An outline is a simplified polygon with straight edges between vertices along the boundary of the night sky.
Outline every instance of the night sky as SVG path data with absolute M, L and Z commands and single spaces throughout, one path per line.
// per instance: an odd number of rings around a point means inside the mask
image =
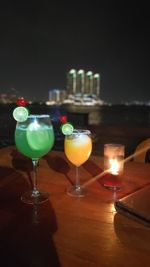
M 0 6 L 0 93 L 9 92 L 16 92 L 18 96 L 23 96 L 30 100 L 43 101 L 48 100 L 48 91 L 55 88 L 66 89 L 66 77 L 67 73 L 71 68 L 89 70 L 101 74 L 101 99 L 108 102 L 115 103 L 138 100 L 139 101 L 150 101 L 150 76 L 149 72 L 150 52 L 150 44 L 149 37 L 150 33 L 149 12 L 147 1 L 143 1 L 139 4 L 135 1 L 92 1 L 89 3 L 85 1 L 52 1 L 44 0 L 39 3 L 39 1 L 10 1 L 5 0 Z

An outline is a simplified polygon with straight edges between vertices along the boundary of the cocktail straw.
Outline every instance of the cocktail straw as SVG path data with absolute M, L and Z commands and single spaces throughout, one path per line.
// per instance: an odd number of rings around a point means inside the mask
M 97 180 L 104 176 L 105 174 L 109 173 L 109 169 L 108 169 L 104 171 L 92 178 L 88 181 L 82 184 L 81 187 L 87 187 Z M 124 163 L 128 162 L 130 160 L 136 156 L 137 156 L 143 153 L 149 149 L 150 149 L 150 145 L 148 145 L 148 146 L 132 154 L 124 159 L 123 162 Z

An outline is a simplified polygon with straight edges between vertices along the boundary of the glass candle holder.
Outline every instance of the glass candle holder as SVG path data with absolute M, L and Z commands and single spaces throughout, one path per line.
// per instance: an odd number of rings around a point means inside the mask
M 104 187 L 105 187 L 112 190 L 120 190 L 122 186 L 122 181 L 121 177 L 123 173 L 124 167 L 124 166 L 125 146 L 121 144 L 115 144 L 112 143 L 108 144 L 104 144 L 104 170 L 108 172 L 107 173 L 103 178 L 102 182 Z

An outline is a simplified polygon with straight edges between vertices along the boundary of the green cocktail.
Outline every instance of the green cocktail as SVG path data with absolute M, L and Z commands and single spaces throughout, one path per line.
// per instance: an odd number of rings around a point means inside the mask
M 54 133 L 52 125 L 50 126 L 43 124 L 39 124 L 36 121 L 31 123 L 26 127 L 22 122 L 22 125 L 18 125 L 16 128 L 15 135 L 15 141 L 17 149 L 23 154 L 28 157 L 32 159 L 42 158 L 41 157 L 46 154 L 47 154 L 52 147 L 54 143 Z
M 27 203 L 32 204 L 36 203 L 37 204 L 47 200 L 49 195 L 48 193 L 40 192 L 37 188 L 37 181 L 36 175 L 37 171 L 36 171 L 39 159 L 50 151 L 54 143 L 54 132 L 49 115 L 30 115 L 25 121 L 17 122 L 15 133 L 15 141 L 17 149 L 24 155 L 32 159 L 34 173 L 33 171 L 33 190 L 25 193 L 21 198 L 23 202 Z

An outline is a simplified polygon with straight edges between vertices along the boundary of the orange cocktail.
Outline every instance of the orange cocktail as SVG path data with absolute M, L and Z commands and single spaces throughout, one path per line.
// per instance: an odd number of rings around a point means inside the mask
M 64 148 L 66 156 L 70 162 L 76 166 L 76 180 L 74 185 L 70 187 L 67 191 L 68 194 L 72 196 L 76 196 L 81 197 L 85 195 L 86 194 L 86 190 L 80 186 L 79 177 L 79 172 L 78 174 L 79 169 L 79 165 L 80 166 L 85 162 L 87 161 L 90 156 L 92 149 L 92 144 L 91 133 L 89 130 L 85 130 L 77 129 L 79 130 L 74 130 L 72 134 L 68 135 L 66 135 L 65 139 Z
M 72 162 L 75 166 L 79 166 L 83 164 L 89 157 L 91 153 L 92 149 L 92 141 L 90 137 L 90 136 L 83 134 L 79 134 L 77 133 L 72 139 L 72 135 L 67 138 L 65 138 L 65 153 L 70 162 Z

